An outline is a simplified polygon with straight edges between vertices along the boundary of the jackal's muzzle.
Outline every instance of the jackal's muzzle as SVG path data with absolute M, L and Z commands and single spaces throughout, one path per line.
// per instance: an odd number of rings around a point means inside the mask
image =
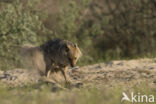
M 75 67 L 75 65 L 72 60 L 72 59 L 69 58 L 69 62 L 71 67 Z

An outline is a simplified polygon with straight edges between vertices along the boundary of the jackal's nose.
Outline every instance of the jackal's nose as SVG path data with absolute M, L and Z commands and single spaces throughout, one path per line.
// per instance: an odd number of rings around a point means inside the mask
M 71 67 L 75 67 L 74 63 L 71 62 L 70 65 L 71 63 Z

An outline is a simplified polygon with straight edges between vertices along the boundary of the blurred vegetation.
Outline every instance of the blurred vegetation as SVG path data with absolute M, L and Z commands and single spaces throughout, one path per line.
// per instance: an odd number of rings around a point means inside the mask
M 156 96 L 156 89 L 154 88 L 152 89 L 146 86 L 146 84 L 141 84 L 131 88 L 125 87 L 125 88 L 114 86 L 116 87 L 110 88 L 100 88 L 102 89 L 91 88 L 85 89 L 87 88 L 79 89 L 72 89 L 69 91 L 64 90 L 60 90 L 56 92 L 52 92 L 50 86 L 44 85 L 44 89 L 36 89 L 32 87 L 20 88 L 9 89 L 0 87 L 0 103 L 3 104 L 26 104 L 50 104 L 48 103 L 57 104 L 97 104 L 132 104 L 132 102 L 124 101 L 121 103 L 122 93 L 124 91 L 130 97 L 131 92 L 133 92 L 136 96 L 139 92 L 140 95 L 147 95 L 149 98 L 149 94 L 150 95 Z M 142 104 L 147 104 L 146 101 L 140 104 Z M 155 104 L 155 102 L 150 102 L 150 104 Z M 139 104 L 141 103 L 134 103 L 137 104 Z
M 19 66 L 19 57 L 18 57 L 20 46 L 26 43 L 36 44 L 41 42 L 41 40 L 44 40 L 42 34 L 44 35 L 48 31 L 44 26 L 42 22 L 43 16 L 41 16 L 40 12 L 37 11 L 37 5 L 35 8 L 36 3 L 38 3 L 38 1 L 32 1 L 20 2 L 19 0 L 15 0 L 12 2 L 0 2 L 0 9 L 1 7 L 0 14 L 0 67 L 1 69 L 17 67 Z
M 10 0 L 2 0 L 0 3 L 0 65 L 0 69 L 6 69 L 18 66 L 17 55 L 18 51 L 18 47 L 25 43 L 29 43 L 33 44 L 38 45 L 44 42 L 49 39 L 56 38 L 63 38 L 77 43 L 83 52 L 83 56 L 80 61 L 79 65 L 90 64 L 113 59 L 130 58 L 146 56 L 154 56 L 156 52 L 156 1 L 154 0 L 110 0 L 97 0 L 99 1 L 91 0 L 81 0 L 77 1 L 71 0 L 66 1 L 64 0 L 49 0 L 38 2 L 41 0 L 14 0 L 10 2 Z

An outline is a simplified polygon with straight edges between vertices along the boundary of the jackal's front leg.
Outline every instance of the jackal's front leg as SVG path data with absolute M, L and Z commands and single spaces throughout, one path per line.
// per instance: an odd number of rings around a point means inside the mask
M 61 68 L 61 71 L 67 84 L 70 84 L 70 82 L 65 72 L 65 68 Z
M 50 69 L 47 73 L 47 78 L 50 78 L 51 71 Z

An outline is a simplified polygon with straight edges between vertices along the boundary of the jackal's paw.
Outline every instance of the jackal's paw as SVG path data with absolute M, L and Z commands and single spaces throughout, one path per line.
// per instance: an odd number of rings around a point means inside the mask
M 66 86 L 69 87 L 71 86 L 71 81 L 69 80 L 66 81 Z

